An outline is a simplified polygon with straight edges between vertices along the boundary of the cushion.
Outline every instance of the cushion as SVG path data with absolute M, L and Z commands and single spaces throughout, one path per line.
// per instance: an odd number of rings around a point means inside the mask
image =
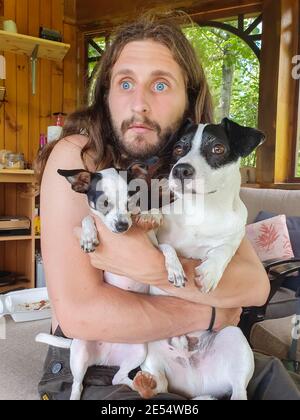
M 300 217 L 287 217 L 286 220 L 287 226 L 289 233 L 290 239 L 295 257 L 300 259 Z M 275 217 L 277 214 L 270 212 L 264 211 L 260 211 L 255 220 L 255 222 L 257 222 Z
M 275 319 L 287 317 L 291 316 L 296 313 L 297 309 L 297 303 L 298 301 L 295 295 L 295 292 L 284 287 L 281 287 L 275 294 L 268 305 L 266 309 L 265 319 Z
M 290 240 L 286 222 L 286 215 L 280 215 L 272 218 L 255 223 L 246 226 L 246 235 L 252 244 L 261 261 L 264 261 L 272 259 L 289 259 L 294 257 L 294 255 Z
M 277 189 L 255 188 L 241 188 L 240 196 L 247 208 L 248 212 L 248 224 L 254 222 L 258 213 L 263 210 L 279 214 L 284 214 L 287 216 L 295 216 L 300 217 L 300 190 L 283 190 Z
M 294 316 L 273 320 L 268 320 L 261 322 L 255 324 L 252 329 L 250 339 L 251 344 L 254 350 L 272 356 L 276 357 L 282 360 L 289 360 L 288 355 L 292 342 L 292 336 L 291 332 L 295 322 Z M 297 360 L 300 361 L 300 340 L 298 340 Z

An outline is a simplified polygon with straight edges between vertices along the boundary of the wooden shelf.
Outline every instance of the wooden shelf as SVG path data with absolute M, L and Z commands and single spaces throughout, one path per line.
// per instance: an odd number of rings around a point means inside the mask
M 20 169 L 1 169 L 0 172 L 0 174 L 16 174 L 29 175 L 33 175 L 35 171 L 27 169 L 26 170 Z
M 14 241 L 31 240 L 32 238 L 32 236 L 25 235 L 23 236 L 0 236 L 0 242 L 9 241 Z
M 2 288 L 0 285 L 0 294 L 8 292 L 11 292 L 17 289 L 24 289 L 28 288 L 30 284 L 29 281 L 19 281 L 12 285 L 3 286 Z
M 14 236 L 1 232 L 7 236 L 0 236 L 0 270 L 24 275 L 29 281 L 20 281 L 12 285 L 0 287 L 0 293 L 3 293 L 21 288 L 35 288 L 35 247 L 34 232 L 32 228 L 28 235 L 19 235 L 16 231 Z M 5 198 L 4 202 L 1 202 L 0 209 L 0 214 L 14 216 L 21 215 L 30 218 L 32 227 L 35 213 L 35 196 L 33 187 L 36 179 L 33 170 L 25 170 L 5 169 L 0 171 L 0 196 Z
M 52 41 L 20 34 L 12 33 L 0 30 L 0 50 L 28 56 L 31 57 L 36 46 L 38 46 L 37 58 L 41 58 L 46 59 L 57 61 L 62 61 L 67 53 L 71 45 L 58 42 Z
M 0 170 L 0 183 L 33 183 L 35 180 L 35 175 L 33 170 L 20 170 L 2 169 L 4 170 Z

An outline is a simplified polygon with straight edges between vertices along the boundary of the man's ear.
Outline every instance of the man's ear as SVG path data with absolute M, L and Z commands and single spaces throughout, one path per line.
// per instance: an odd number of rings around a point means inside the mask
M 64 170 L 58 169 L 58 174 L 66 178 L 72 186 L 72 189 L 76 192 L 82 193 L 85 194 L 87 193 L 90 187 L 91 182 L 93 175 L 91 172 L 82 169 L 70 170 Z M 101 173 L 96 175 L 102 177 Z
M 224 128 L 229 139 L 231 148 L 241 157 L 245 157 L 249 155 L 259 146 L 265 142 L 266 138 L 264 133 L 256 129 L 242 126 L 232 121 L 227 118 L 224 118 L 221 123 Z

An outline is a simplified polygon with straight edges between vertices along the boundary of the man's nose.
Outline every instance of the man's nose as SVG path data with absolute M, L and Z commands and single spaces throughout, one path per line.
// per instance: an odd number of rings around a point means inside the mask
M 149 112 L 150 110 L 150 106 L 146 91 L 142 88 L 137 88 L 133 95 L 132 106 L 132 112 L 139 114 L 145 114 Z
M 174 167 L 172 173 L 174 177 L 174 178 L 182 180 L 186 179 L 190 179 L 194 177 L 195 171 L 194 167 L 192 165 L 185 163 L 181 163 L 183 164 L 179 164 Z

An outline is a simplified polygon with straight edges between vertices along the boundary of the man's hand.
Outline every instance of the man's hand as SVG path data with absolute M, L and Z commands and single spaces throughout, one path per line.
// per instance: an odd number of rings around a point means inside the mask
M 98 218 L 95 218 L 95 223 L 99 234 L 100 244 L 93 253 L 89 254 L 91 264 L 96 268 L 122 276 L 128 277 L 141 283 L 149 284 L 154 286 L 160 283 L 168 283 L 167 273 L 165 267 L 163 254 L 151 243 L 146 231 L 150 226 L 144 229 L 136 226 L 132 226 L 129 231 L 123 234 L 112 233 Z M 80 229 L 76 229 L 75 234 L 80 239 Z

